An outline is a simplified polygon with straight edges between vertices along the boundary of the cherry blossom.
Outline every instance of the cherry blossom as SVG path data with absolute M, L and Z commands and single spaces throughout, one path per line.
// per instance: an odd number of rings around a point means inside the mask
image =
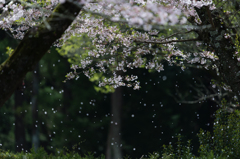
M 80 6 L 84 5 L 83 9 L 65 33 L 54 45 L 58 47 L 63 47 L 69 45 L 68 41 L 72 36 L 79 37 L 85 33 L 91 40 L 92 44 L 96 48 L 89 50 L 86 56 L 79 55 L 79 64 L 74 64 L 71 68 L 73 71 L 67 74 L 67 79 L 78 78 L 78 69 L 84 70 L 83 73 L 90 78 L 96 73 L 101 73 L 106 74 L 104 80 L 99 82 L 99 86 L 112 85 L 116 88 L 120 86 L 127 86 L 136 89 L 140 88 L 137 76 L 127 74 L 128 69 L 141 68 L 155 70 L 159 72 L 165 70 L 161 61 L 166 60 L 171 64 L 175 64 L 181 66 L 183 70 L 186 65 L 191 65 L 196 64 L 207 69 L 214 69 L 218 71 L 217 67 L 219 58 L 214 51 L 197 50 L 194 52 L 184 52 L 177 47 L 178 43 L 190 42 L 202 47 L 201 39 L 192 33 L 202 29 L 211 27 L 213 26 L 203 24 L 195 8 L 208 7 L 210 11 L 217 9 L 212 0 L 140 0 L 101 0 L 97 1 L 91 0 L 54 0 L 44 3 L 40 3 L 34 0 L 28 2 L 22 1 L 12 1 L 7 4 L 4 0 L 0 0 L 0 7 L 3 12 L 0 16 L 0 28 L 10 31 L 15 38 L 22 39 L 28 29 L 40 24 L 41 23 L 48 26 L 46 19 L 57 5 L 68 1 Z M 226 33 L 222 36 L 227 39 L 231 37 L 229 33 Z M 170 35 L 166 32 L 172 30 L 176 33 Z M 151 59 L 147 58 L 147 54 L 151 56 Z M 65 15 L 59 15 L 60 18 Z M 120 75 L 118 72 L 124 72 Z M 182 35 L 184 39 L 180 39 Z

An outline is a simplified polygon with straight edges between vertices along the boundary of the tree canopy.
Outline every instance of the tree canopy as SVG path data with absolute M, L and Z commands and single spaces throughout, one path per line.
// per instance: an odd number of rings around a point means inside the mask
M 239 91 L 240 87 L 239 79 L 240 73 L 239 60 L 239 5 L 240 1 L 236 0 L 225 1 L 221 0 L 149 0 L 145 1 L 141 0 L 123 0 L 117 1 L 113 0 L 87 1 L 62 0 L 42 1 L 23 1 L 1 1 L 0 27 L 11 32 L 15 38 L 21 39 L 21 42 L 6 61 L 0 65 L 0 79 L 1 83 L 0 88 L 0 106 L 6 101 L 21 82 L 27 72 L 31 70 L 33 67 L 52 46 L 62 47 L 63 50 L 70 51 L 69 44 L 79 37 L 87 36 L 92 41 L 90 46 L 82 44 L 81 51 L 75 49 L 72 55 L 68 54 L 73 61 L 72 69 L 74 70 L 67 75 L 67 79 L 78 78 L 79 72 L 83 72 L 87 77 L 91 78 L 97 73 L 103 77 L 99 79 L 99 86 L 111 85 L 115 88 L 122 86 L 132 87 L 135 89 L 140 89 L 140 82 L 136 75 L 127 73 L 128 69 L 143 68 L 159 71 L 165 70 L 161 61 L 165 60 L 172 64 L 180 65 L 183 70 L 187 67 L 193 65 L 201 68 L 214 69 L 220 80 L 214 83 L 224 87 L 229 91 L 234 92 L 236 101 L 240 99 Z

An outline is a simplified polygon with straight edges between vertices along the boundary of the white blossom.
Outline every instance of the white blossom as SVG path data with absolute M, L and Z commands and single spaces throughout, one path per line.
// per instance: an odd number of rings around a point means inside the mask
M 111 73 L 99 82 L 99 86 L 111 85 L 115 88 L 122 86 L 133 87 L 133 89 L 139 89 L 141 84 L 137 81 L 138 77 L 134 75 L 122 75 L 118 72 L 127 72 L 128 69 L 143 68 L 154 70 L 159 72 L 164 70 L 161 60 L 166 60 L 171 64 L 176 64 L 184 68 L 181 60 L 185 60 L 190 64 L 198 63 L 208 67 L 210 62 L 218 60 L 213 52 L 206 51 L 194 53 L 184 53 L 175 46 L 176 42 L 170 42 L 178 39 L 175 37 L 168 37 L 164 35 L 159 36 L 163 28 L 175 26 L 186 25 L 188 16 L 193 16 L 198 23 L 200 23 L 199 18 L 194 7 L 199 8 L 203 6 L 209 6 L 211 10 L 215 7 L 212 0 L 203 0 L 199 1 L 193 0 L 129 0 L 100 0 L 93 4 L 91 0 L 78 0 L 79 5 L 84 5 L 83 12 L 77 16 L 72 25 L 66 30 L 64 34 L 54 45 L 60 47 L 68 41 L 73 36 L 79 36 L 85 33 L 90 38 L 94 49 L 82 48 L 88 50 L 86 57 L 79 55 L 79 64 L 70 66 L 73 71 L 66 75 L 67 79 L 78 78 L 78 69 L 84 69 L 83 73 L 90 79 L 95 73 Z M 12 1 L 3 7 L 5 0 L 0 0 L 0 7 L 2 11 L 8 13 L 0 19 L 0 27 L 3 29 L 8 29 L 16 39 L 23 39 L 25 33 L 28 29 L 41 23 L 44 18 L 48 17 L 57 4 L 61 3 L 65 3 L 66 0 L 52 0 L 48 3 L 44 4 L 42 8 L 38 7 L 23 7 L 23 4 L 17 4 Z M 105 25 L 106 20 L 112 21 L 124 26 L 125 30 L 115 24 L 109 25 Z M 159 49 L 153 49 L 151 42 L 156 42 L 161 43 Z M 153 59 L 149 60 L 143 56 L 151 55 Z M 230 34 L 225 34 L 224 38 L 230 38 Z M 180 60 L 173 59 L 178 56 Z M 98 15 L 97 17 L 93 15 Z

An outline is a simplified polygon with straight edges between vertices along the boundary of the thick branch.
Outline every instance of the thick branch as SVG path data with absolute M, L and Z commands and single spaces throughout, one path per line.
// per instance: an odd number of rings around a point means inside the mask
M 50 48 L 55 41 L 60 38 L 66 29 L 72 24 L 73 18 L 77 16 L 81 9 L 80 7 L 74 4 L 69 2 L 65 2 L 65 3 L 58 5 L 53 12 L 49 18 L 47 19 L 48 27 L 44 24 L 42 24 L 29 30 L 26 34 L 24 38 L 8 59 L 0 65 L 0 108 L 4 104 L 7 99 L 12 95 L 14 91 L 21 83 L 27 72 L 31 71 L 36 64 Z M 64 17 L 57 16 L 59 15 L 64 15 Z
M 229 29 L 226 24 L 226 19 L 223 19 L 220 17 L 215 16 L 212 14 L 213 19 L 212 24 L 213 22 L 215 26 L 214 30 L 202 30 L 204 31 L 198 33 L 200 38 L 209 46 L 211 46 L 212 49 L 219 58 L 220 65 L 219 68 L 220 73 L 222 81 L 231 87 L 232 91 L 237 95 L 239 101 L 240 99 L 240 68 L 239 63 L 235 54 L 237 48 L 235 46 L 231 37 L 227 38 L 224 37 L 225 34 L 230 34 Z M 205 13 L 205 8 L 203 7 L 200 9 L 196 9 L 198 13 L 201 16 L 199 16 L 204 24 L 208 24 L 208 19 L 204 13 Z

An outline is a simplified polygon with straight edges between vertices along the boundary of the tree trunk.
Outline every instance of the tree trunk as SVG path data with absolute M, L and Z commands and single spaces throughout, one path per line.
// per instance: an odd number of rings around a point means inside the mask
M 12 94 L 15 90 L 21 83 L 27 72 L 31 71 L 33 68 L 43 56 L 50 48 L 55 41 L 61 37 L 64 32 L 71 24 L 82 8 L 71 2 L 66 1 L 66 2 L 58 5 L 50 16 L 46 21 L 49 25 L 50 29 L 43 23 L 36 27 L 31 28 L 25 35 L 23 39 L 8 59 L 0 65 L 0 108 L 4 104 L 7 99 L 9 99 Z M 61 15 L 65 15 L 62 18 Z
M 14 98 L 15 102 L 15 127 L 14 131 L 15 137 L 15 150 L 16 152 L 20 152 L 26 148 L 25 130 L 24 122 L 23 117 L 24 119 L 24 112 L 22 112 L 21 108 L 24 100 L 23 91 L 21 88 L 18 90 L 16 90 L 14 95 L 15 99 Z
M 217 14 L 210 11 L 209 7 L 205 6 L 200 9 L 196 9 L 199 16 L 202 22 L 201 26 L 202 25 L 211 25 L 211 28 L 195 31 L 198 33 L 200 40 L 208 46 L 209 51 L 213 52 L 218 56 L 219 60 L 219 66 L 218 66 L 220 74 L 221 80 L 225 83 L 230 86 L 232 90 L 238 98 L 239 101 L 240 99 L 240 63 L 237 59 L 237 56 L 235 56 L 235 52 L 236 54 L 238 48 L 235 46 L 233 37 L 229 37 L 227 38 L 223 36 L 226 34 L 231 34 L 229 26 L 231 22 L 228 16 L 224 17 L 224 19 L 219 16 L 216 16 Z M 236 34 L 238 34 L 236 29 L 232 28 L 232 32 Z M 238 40 L 240 40 L 239 37 Z
M 121 141 L 121 120 L 122 102 L 122 87 L 118 87 L 115 91 L 111 96 L 111 122 L 108 135 L 107 144 L 106 159 L 120 159 L 122 158 Z
M 38 120 L 38 98 L 39 82 L 39 65 L 37 64 L 34 71 L 33 72 L 33 84 L 32 101 L 32 123 L 33 121 L 32 126 L 32 144 L 34 147 L 35 153 L 39 147 L 39 134 L 38 125 L 39 127 Z

